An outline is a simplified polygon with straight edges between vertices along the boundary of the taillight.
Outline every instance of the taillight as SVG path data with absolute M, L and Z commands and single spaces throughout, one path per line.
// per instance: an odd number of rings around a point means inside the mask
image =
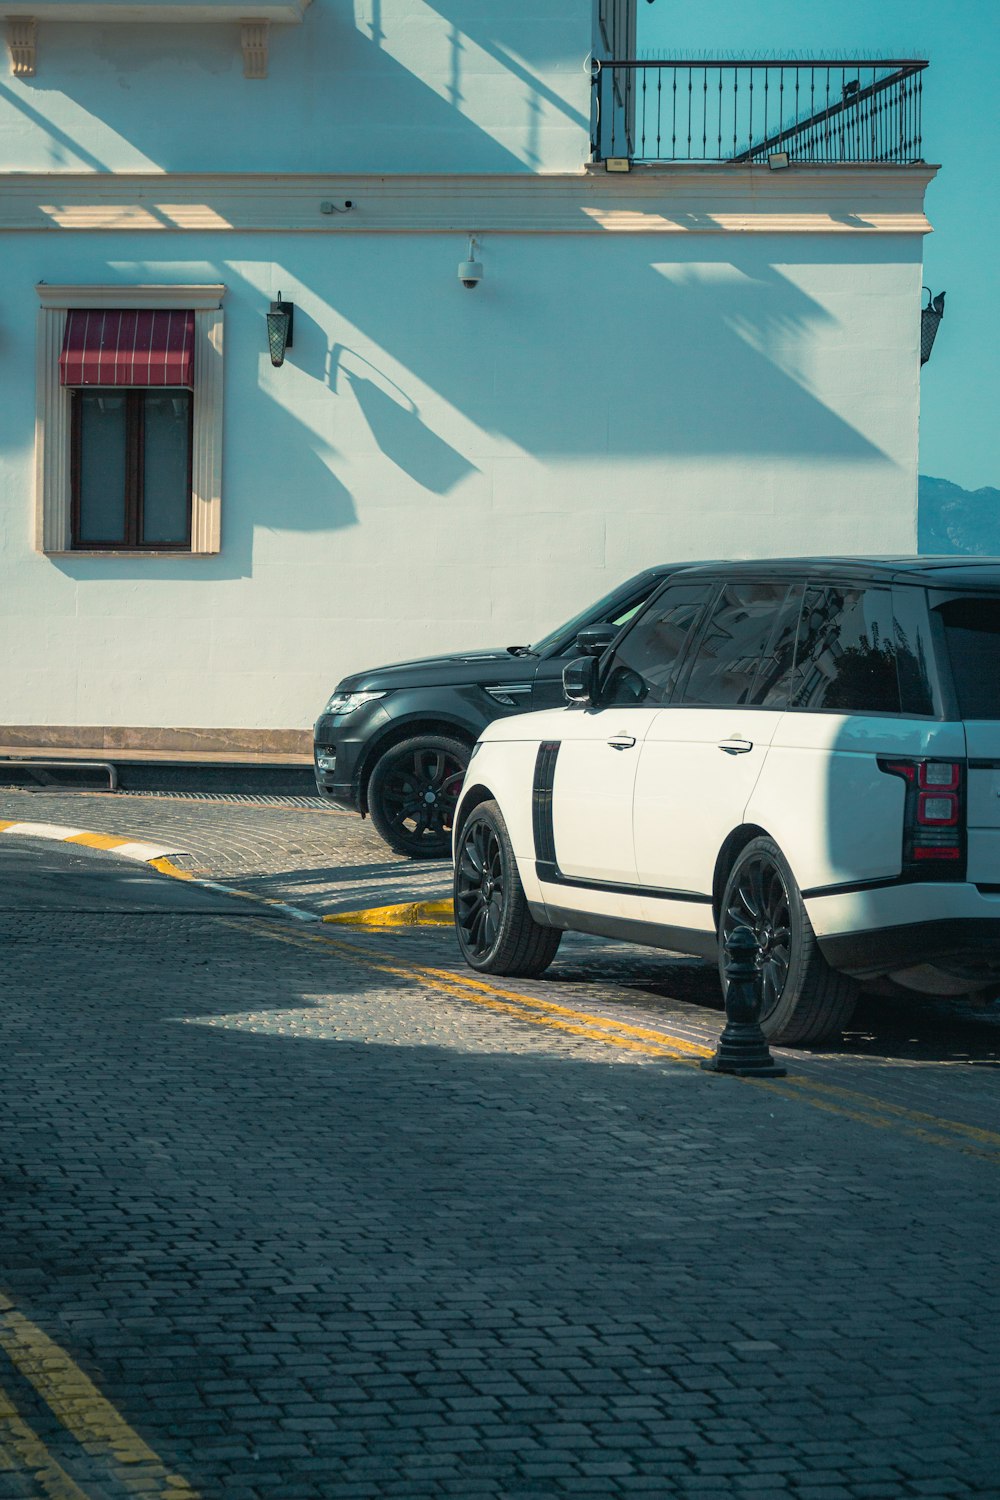
M 903 827 L 902 874 L 915 879 L 964 879 L 966 852 L 964 763 L 921 759 L 893 759 L 878 757 L 878 765 L 883 772 L 901 777 L 906 782 Z

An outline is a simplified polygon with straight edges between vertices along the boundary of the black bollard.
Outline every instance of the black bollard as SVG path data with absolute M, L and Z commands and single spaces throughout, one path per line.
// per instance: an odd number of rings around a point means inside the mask
M 701 1061 L 702 1069 L 741 1076 L 784 1077 L 788 1069 L 774 1062 L 759 1021 L 762 998 L 761 976 L 756 962 L 757 942 L 753 933 L 745 926 L 739 926 L 732 931 L 725 943 L 727 988 L 725 1001 L 726 1023 L 712 1058 Z

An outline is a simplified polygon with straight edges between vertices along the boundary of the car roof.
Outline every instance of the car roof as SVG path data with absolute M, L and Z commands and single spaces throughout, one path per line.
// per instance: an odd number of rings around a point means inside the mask
M 949 589 L 1000 589 L 1000 557 L 900 556 L 841 556 L 747 559 L 723 563 L 690 565 L 679 570 L 686 577 L 742 577 L 783 577 L 827 579 L 834 577 L 846 581 L 920 584 L 925 587 Z

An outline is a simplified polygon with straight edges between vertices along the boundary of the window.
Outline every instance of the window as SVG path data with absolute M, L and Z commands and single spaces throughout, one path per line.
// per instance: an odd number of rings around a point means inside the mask
M 36 548 L 51 555 L 71 552 L 208 555 L 219 552 L 221 540 L 223 286 L 40 286 L 36 436 Z
M 601 695 L 602 706 L 658 706 L 669 701 L 683 660 L 684 650 L 693 628 L 716 589 L 716 584 L 677 585 L 667 588 L 629 632 L 614 653 Z
M 72 475 L 72 546 L 76 549 L 189 547 L 191 515 L 191 458 L 192 392 L 183 389 L 75 390 L 72 395 L 71 471 Z
M 1000 597 L 970 597 L 945 603 L 938 612 L 944 623 L 944 632 L 960 714 L 963 719 L 1000 720 Z
M 762 705 L 783 707 L 787 696 L 787 675 L 792 665 L 799 596 L 786 583 L 737 582 L 725 585 L 700 639 L 679 701 L 690 706 Z
M 900 713 L 900 703 L 890 590 L 832 586 L 823 588 L 807 588 L 803 604 L 790 702 L 791 708 L 843 712 Z

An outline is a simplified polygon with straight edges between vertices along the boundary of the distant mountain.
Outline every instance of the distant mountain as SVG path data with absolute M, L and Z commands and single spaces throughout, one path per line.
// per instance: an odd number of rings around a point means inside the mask
M 1000 556 L 1000 489 L 987 486 L 971 492 L 950 481 L 920 474 L 918 484 L 918 549 L 921 554 L 962 554 Z

